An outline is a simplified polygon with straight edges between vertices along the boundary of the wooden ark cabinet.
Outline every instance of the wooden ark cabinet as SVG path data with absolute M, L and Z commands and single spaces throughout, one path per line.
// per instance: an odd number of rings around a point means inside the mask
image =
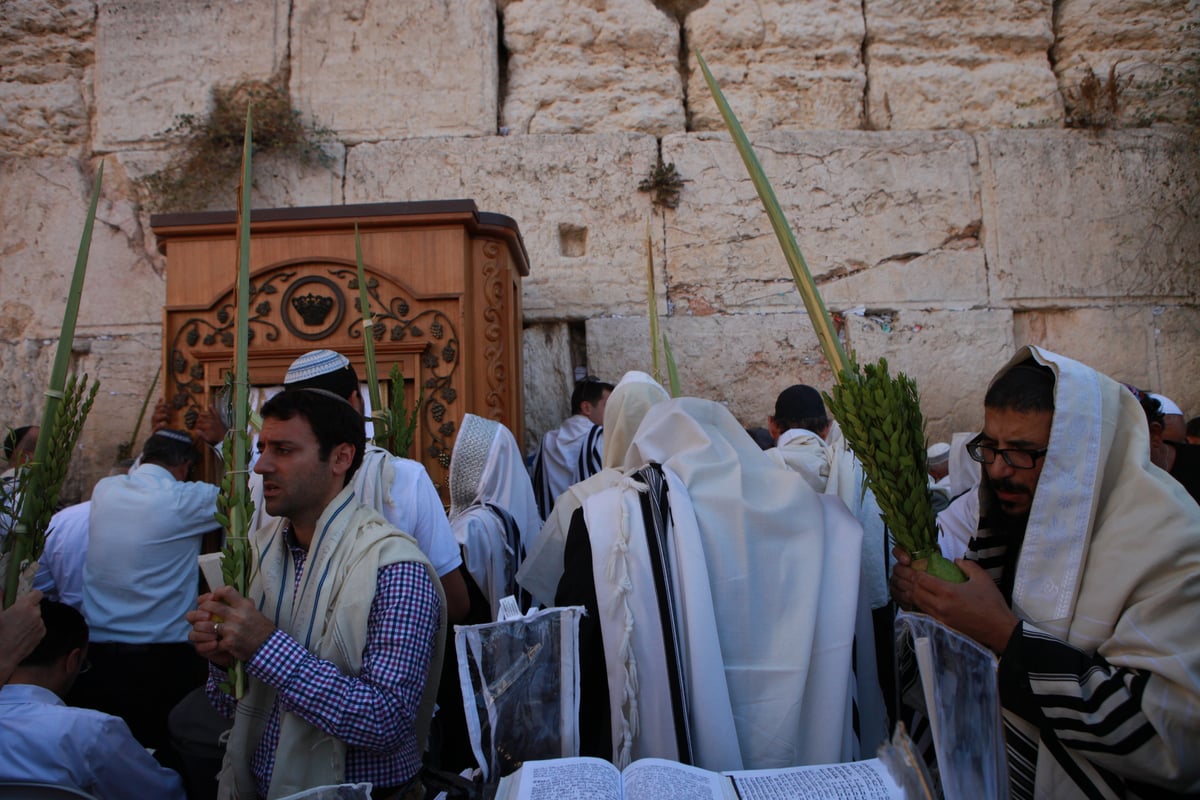
M 462 418 L 468 412 L 500 421 L 522 442 L 521 278 L 528 274 L 527 254 L 516 223 L 508 217 L 479 211 L 469 200 L 255 210 L 251 215 L 250 381 L 253 386 L 279 386 L 292 360 L 311 349 L 328 348 L 345 354 L 365 381 L 363 334 L 356 270 L 355 228 L 358 224 L 368 289 L 379 378 L 385 382 L 393 364 L 400 364 L 410 407 L 419 387 L 423 400 L 412 457 L 421 461 L 446 500 L 449 459 Z M 233 361 L 237 256 L 234 212 L 153 215 L 151 224 L 167 263 L 163 345 L 165 392 L 174 412 L 173 426 L 193 428 L 199 410 L 208 406 L 223 389 Z

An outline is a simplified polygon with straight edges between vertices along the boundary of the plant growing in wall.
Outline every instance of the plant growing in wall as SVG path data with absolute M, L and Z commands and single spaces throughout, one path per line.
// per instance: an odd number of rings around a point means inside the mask
M 138 182 L 149 195 L 146 205 L 155 211 L 183 211 L 203 209 L 229 194 L 231 175 L 239 174 L 243 126 L 248 108 L 253 104 L 255 126 L 253 147 L 260 154 L 276 153 L 292 158 L 303 164 L 329 166 L 328 157 L 321 144 L 332 141 L 332 133 L 305 119 L 292 105 L 284 75 L 278 74 L 267 81 L 249 79 L 213 89 L 210 109 L 205 116 L 179 115 L 169 133 L 182 140 L 178 153 L 167 166 Z

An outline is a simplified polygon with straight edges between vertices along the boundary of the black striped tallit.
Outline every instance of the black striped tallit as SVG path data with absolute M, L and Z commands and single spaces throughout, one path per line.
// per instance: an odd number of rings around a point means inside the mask
M 685 684 L 679 633 L 676 626 L 679 615 L 675 607 L 675 594 L 667 542 L 671 533 L 667 486 L 660 465 L 650 464 L 635 473 L 633 477 L 646 485 L 649 491 L 639 495 L 642 508 L 645 533 L 655 585 L 663 637 L 663 651 L 669 685 L 670 698 L 680 763 L 695 764 L 691 732 L 687 688 Z
M 578 455 L 576 467 L 576 482 L 584 480 L 599 472 L 602 468 L 602 439 L 603 427 L 599 425 L 593 425 L 583 441 Z

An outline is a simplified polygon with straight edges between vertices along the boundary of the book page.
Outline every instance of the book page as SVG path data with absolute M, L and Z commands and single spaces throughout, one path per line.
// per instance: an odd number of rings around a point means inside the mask
M 515 800 L 621 800 L 622 796 L 620 772 L 611 764 L 598 758 L 581 757 L 538 761 L 526 761 L 517 773 L 502 780 L 502 784 L 519 775 L 516 791 L 507 795 Z
M 728 772 L 742 800 L 860 800 L 904 800 L 903 791 L 890 776 L 885 766 L 876 758 L 864 761 L 826 765 L 780 769 Z
M 663 759 L 647 758 L 638 760 L 626 767 L 623 773 L 626 800 L 722 800 L 724 787 L 729 780 L 717 773 Z

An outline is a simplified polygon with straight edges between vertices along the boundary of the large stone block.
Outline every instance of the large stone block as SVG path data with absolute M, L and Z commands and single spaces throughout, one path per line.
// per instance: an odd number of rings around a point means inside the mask
M 865 121 L 863 99 L 868 77 L 860 54 L 866 32 L 860 0 L 820 0 L 800 3 L 783 0 L 712 0 L 686 16 L 687 43 L 701 52 L 743 127 L 750 131 L 782 129 L 859 129 Z M 689 131 L 726 130 L 694 56 L 688 58 Z
M 501 123 L 513 133 L 582 133 L 632 131 L 661 135 L 685 130 L 683 86 L 679 70 L 679 25 L 648 0 L 612 0 L 603 3 L 565 2 L 558 0 L 501 0 L 505 49 L 508 55 Z
M 150 431 L 150 419 L 155 401 L 162 395 L 162 382 L 158 381 L 138 430 L 138 412 L 155 382 L 155 377 L 162 360 L 160 331 L 156 329 L 148 332 L 93 337 L 77 341 L 77 358 L 75 369 L 99 381 L 100 387 L 73 459 L 71 473 L 63 494 L 63 500 L 82 500 L 90 496 L 91 488 L 117 464 L 121 445 L 130 443 L 133 455 L 139 454 Z
M 1195 147 L 1179 130 L 1165 129 L 1094 132 L 1064 131 L 993 131 L 979 134 L 985 238 L 992 301 L 1037 307 L 1050 297 L 1068 303 L 1135 296 L 1193 298 L 1200 293 L 1200 228 L 1194 223 L 1200 206 L 1200 174 Z
M 4 287 L 5 314 L 0 325 L 0 340 L 9 341 L 58 337 L 91 189 L 92 166 L 68 158 L 0 159 L 0 185 L 23 187 L 20 192 L 0 192 L 0 218 L 10 222 L 0 228 L 0 282 Z M 145 235 L 135 205 L 120 188 L 120 170 L 109 165 L 98 210 L 77 326 L 77 336 L 108 335 L 117 330 L 160 325 L 164 285 L 143 245 Z
M 88 137 L 91 68 L 94 56 L 94 3 L 76 0 L 5 0 L 0 7 L 0 155 L 47 156 L 79 153 Z
M 985 264 L 979 238 L 981 213 L 976 182 L 976 159 L 973 141 L 962 133 L 776 132 L 756 136 L 752 142 L 827 303 L 834 308 L 884 304 L 891 308 L 908 304 L 969 306 L 986 302 Z M 678 210 L 667 215 L 667 298 L 676 314 L 740 313 L 799 309 L 800 300 L 769 220 L 732 142 L 721 134 L 671 136 L 663 140 L 663 160 L 673 163 L 686 180 Z
M 1200 306 L 1188 303 L 1167 305 L 1120 305 L 1108 307 L 1041 309 L 1014 313 L 1014 337 L 1016 345 L 1033 344 L 1067 355 L 1100 371 L 1114 379 L 1166 395 L 1179 404 L 1189 418 L 1200 413 L 1200 387 L 1195 378 L 1200 368 Z
M 107 473 L 116 454 L 115 442 L 130 437 L 139 407 L 159 362 L 164 284 L 145 243 L 145 231 L 118 164 L 109 161 L 106 170 L 72 349 L 71 370 L 100 382 L 100 390 L 79 442 L 62 496 L 65 501 L 86 497 L 93 482 Z M 51 365 L 54 360 L 90 192 L 92 166 L 67 158 L 0 160 L 0 185 L 23 187 L 21 192 L 0 193 L 0 218 L 11 222 L 0 228 L 0 283 L 5 289 L 0 305 L 0 369 L 22 379 L 5 382 L 0 401 L 12 418 L 1 423 L 26 424 L 41 418 Z M 136 363 L 136 369 L 110 370 L 111 360 L 96 359 L 101 354 L 109 354 L 119 363 Z
M 489 134 L 496 131 L 498 84 L 497 15 L 493 0 L 463 0 L 451 4 L 441 0 L 393 0 L 347 3 L 336 0 L 305 0 L 295 3 L 291 31 L 291 92 L 299 107 L 346 142 L 374 141 L 414 136 Z
M 634 134 L 582 135 L 415 139 L 351 147 L 347 156 L 345 203 L 471 198 L 481 210 L 508 215 L 518 223 L 530 256 L 530 274 L 523 282 L 523 311 L 527 322 L 585 318 L 601 314 L 634 314 L 645 309 L 646 234 L 652 211 L 649 196 L 636 188 L 658 160 L 655 138 Z
M 1193 302 L 1186 305 L 1152 307 L 1153 323 L 1153 367 L 1147 387 L 1170 398 L 1181 407 L 1187 419 L 1200 415 L 1200 382 L 1195 378 L 1200 372 L 1200 306 Z
M 570 398 L 574 380 L 569 327 L 566 323 L 542 323 L 526 327 L 523 332 L 524 412 L 525 441 L 521 444 L 525 453 L 531 453 L 537 448 L 544 433 L 558 426 L 570 413 Z
M 746 427 L 764 426 L 778 393 L 793 383 L 806 383 L 827 391 L 833 379 L 807 315 L 800 313 L 768 313 L 701 317 L 673 316 L 660 320 L 660 331 L 666 335 L 678 367 L 681 393 L 723 402 Z M 592 371 L 615 382 L 628 370 L 651 372 L 649 321 L 645 317 L 597 318 L 586 321 L 588 360 Z M 668 386 L 665 360 L 661 365 L 664 387 Z
M 1184 122 L 1195 103 L 1197 90 L 1195 66 L 1200 53 L 1200 28 L 1196 24 L 1200 10 L 1195 0 L 1064 0 L 1056 4 L 1056 38 L 1052 52 L 1055 69 L 1070 112 L 1078 124 L 1104 126 L 1134 124 L 1152 121 Z
M 1145 387 L 1156 386 L 1153 338 L 1154 318 L 1150 306 L 1131 306 L 1101 307 L 1100 308 L 1040 309 L 1013 313 L 1014 342 L 1017 346 L 1034 345 L 1065 355 L 1090 366 L 1119 381 Z
M 189 0 L 125 0 L 119 3 L 99 3 L 97 24 L 95 149 L 115 150 L 164 138 L 182 114 L 203 116 L 209 108 L 212 88 L 222 85 L 232 85 L 244 79 L 267 80 L 287 63 L 289 3 L 285 0 L 193 2 Z
M 916 381 L 926 422 L 926 434 L 930 441 L 950 441 L 954 432 L 977 431 L 982 424 L 984 394 L 993 376 L 1015 353 L 1011 311 L 979 309 L 956 311 L 928 311 L 906 310 L 884 317 L 850 315 L 846 317 L 846 337 L 861 363 L 873 362 L 882 357 L 887 358 L 891 372 L 904 372 Z
M 1054 40 L 1051 0 L 988 0 L 984 2 L 949 0 L 916 3 L 911 0 L 869 0 L 865 2 L 869 88 L 868 103 L 871 128 L 884 129 L 984 128 L 1057 123 L 1062 119 L 1062 108 L 1053 71 L 1046 54 Z

